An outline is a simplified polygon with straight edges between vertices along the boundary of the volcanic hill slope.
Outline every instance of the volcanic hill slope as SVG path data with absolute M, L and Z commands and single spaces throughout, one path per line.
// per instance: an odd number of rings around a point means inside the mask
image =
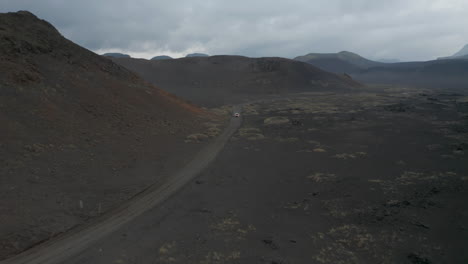
M 320 68 L 324 70 L 340 74 L 345 73 L 352 73 L 356 72 L 373 67 L 378 66 L 385 65 L 385 63 L 378 62 L 369 60 L 360 56 L 360 55 L 351 52 L 345 51 L 337 53 L 310 53 L 306 55 L 294 58 L 294 60 L 305 62 Z
M 152 60 L 162 60 L 169 59 L 173 59 L 172 57 L 165 55 L 159 55 L 161 56 L 156 56 L 151 59 Z
M 186 57 L 209 57 L 209 56 L 208 54 L 200 53 L 190 53 L 192 54 L 187 54 Z
M 301 62 L 280 58 L 250 58 L 238 56 L 213 56 L 209 57 L 198 57 L 169 60 L 151 61 L 142 59 L 112 58 L 115 62 L 139 74 L 147 80 L 162 87 L 168 91 L 202 106 L 215 106 L 244 101 L 268 95 L 274 95 L 298 92 L 327 91 L 348 91 L 360 88 L 361 84 L 347 77 L 333 74 Z
M 0 13 L 0 224 L 0 259 L 21 251 L 39 242 L 47 239 L 107 210 L 116 204 L 134 195 L 163 176 L 164 172 L 180 165 L 181 161 L 199 148 L 184 143 L 185 136 L 199 130 L 202 122 L 207 120 L 208 114 L 199 108 L 189 104 L 166 92 L 149 84 L 130 71 L 65 39 L 52 25 L 28 12 Z
M 101 56 L 104 56 L 109 57 L 124 58 L 130 58 L 130 55 L 126 54 L 118 53 L 106 53 Z

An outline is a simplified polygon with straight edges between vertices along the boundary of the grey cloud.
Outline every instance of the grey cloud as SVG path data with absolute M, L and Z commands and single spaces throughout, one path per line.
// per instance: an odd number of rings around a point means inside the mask
M 148 57 L 162 53 L 181 54 L 197 51 L 213 54 L 236 54 L 250 56 L 275 56 L 292 57 L 310 52 L 335 52 L 343 50 L 349 50 L 371 58 L 397 58 L 405 60 L 423 60 L 452 54 L 468 42 L 468 16 L 464 13 L 468 8 L 468 2 L 457 0 L 404 0 L 385 1 L 365 0 L 319 0 L 315 1 L 297 0 L 284 1 L 250 0 L 227 1 L 223 0 L 180 0 L 176 1 L 150 0 L 131 1 L 127 0 L 84 0 L 80 1 L 52 0 L 3 0 L 0 11 L 28 10 L 55 25 L 66 37 L 87 48 L 95 51 L 116 50 L 133 54 L 144 54 Z

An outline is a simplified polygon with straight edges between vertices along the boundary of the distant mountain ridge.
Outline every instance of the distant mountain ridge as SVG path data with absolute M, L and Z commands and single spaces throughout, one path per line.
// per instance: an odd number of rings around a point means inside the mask
M 119 53 L 106 53 L 101 56 L 104 56 L 108 57 L 123 58 L 130 58 L 131 56 L 127 54 Z
M 153 60 L 118 58 L 112 59 L 117 63 L 139 74 L 147 80 L 164 88 L 168 91 L 202 106 L 215 106 L 241 102 L 245 99 L 249 99 L 269 95 L 277 95 L 297 92 L 318 91 L 348 91 L 362 87 L 359 83 L 345 76 L 326 72 L 306 63 L 283 58 L 251 58 L 239 56 L 212 56 L 208 57 L 200 57 L 182 58 L 170 60 Z
M 385 63 L 369 60 L 357 54 L 347 51 L 342 51 L 337 53 L 310 53 L 306 55 L 296 57 L 294 60 L 305 62 L 311 64 L 324 70 L 336 73 L 351 73 L 355 72 L 372 67 L 379 66 Z
M 396 63 L 403 62 L 399 59 L 383 58 L 381 59 L 376 60 L 377 62 L 386 63 Z
M 165 55 L 159 55 L 161 56 L 156 56 L 150 59 L 153 60 L 160 60 L 173 59 L 172 57 Z
M 188 54 L 187 53 L 186 58 L 195 57 L 209 57 L 209 56 L 208 54 L 200 53 L 190 53 L 192 54 Z
M 448 87 L 454 89 L 466 89 L 468 85 L 468 55 L 455 57 L 457 59 L 442 59 L 431 61 L 417 62 L 383 63 L 366 59 L 354 53 L 348 52 L 340 52 L 338 53 L 327 53 L 323 54 L 317 53 L 311 53 L 307 55 L 297 57 L 294 59 L 309 63 L 324 70 L 337 73 L 345 73 L 349 74 L 356 80 L 366 83 L 375 83 L 405 85 L 413 85 L 432 88 Z M 455 54 L 463 54 L 465 48 Z
M 468 58 L 466 59 L 453 59 L 437 60 L 422 62 L 410 62 L 389 64 L 370 68 L 352 74 L 353 78 L 366 83 L 379 83 L 403 85 L 411 85 L 426 88 L 449 89 L 453 89 L 467 92 L 468 82 Z

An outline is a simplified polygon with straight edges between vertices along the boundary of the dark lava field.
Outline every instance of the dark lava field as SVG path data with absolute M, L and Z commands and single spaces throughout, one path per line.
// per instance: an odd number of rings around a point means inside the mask
M 242 127 L 226 146 L 216 161 L 196 179 L 161 207 L 150 211 L 80 256 L 72 263 L 342 263 L 466 263 L 468 256 L 466 251 L 468 214 L 467 198 L 468 166 L 466 159 L 468 144 L 468 98 L 462 95 L 387 87 L 376 93 L 335 94 L 331 93 L 312 93 L 268 100 L 244 106 Z

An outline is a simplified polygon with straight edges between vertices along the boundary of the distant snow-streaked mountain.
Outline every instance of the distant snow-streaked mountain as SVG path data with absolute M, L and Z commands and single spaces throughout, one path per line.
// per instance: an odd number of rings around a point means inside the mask
M 462 49 L 453 55 L 453 57 L 463 56 L 468 55 L 468 44 L 466 44 Z
M 449 59 L 468 59 L 468 44 L 462 48 L 462 49 L 451 56 L 446 57 L 442 57 L 438 58 L 438 60 Z

